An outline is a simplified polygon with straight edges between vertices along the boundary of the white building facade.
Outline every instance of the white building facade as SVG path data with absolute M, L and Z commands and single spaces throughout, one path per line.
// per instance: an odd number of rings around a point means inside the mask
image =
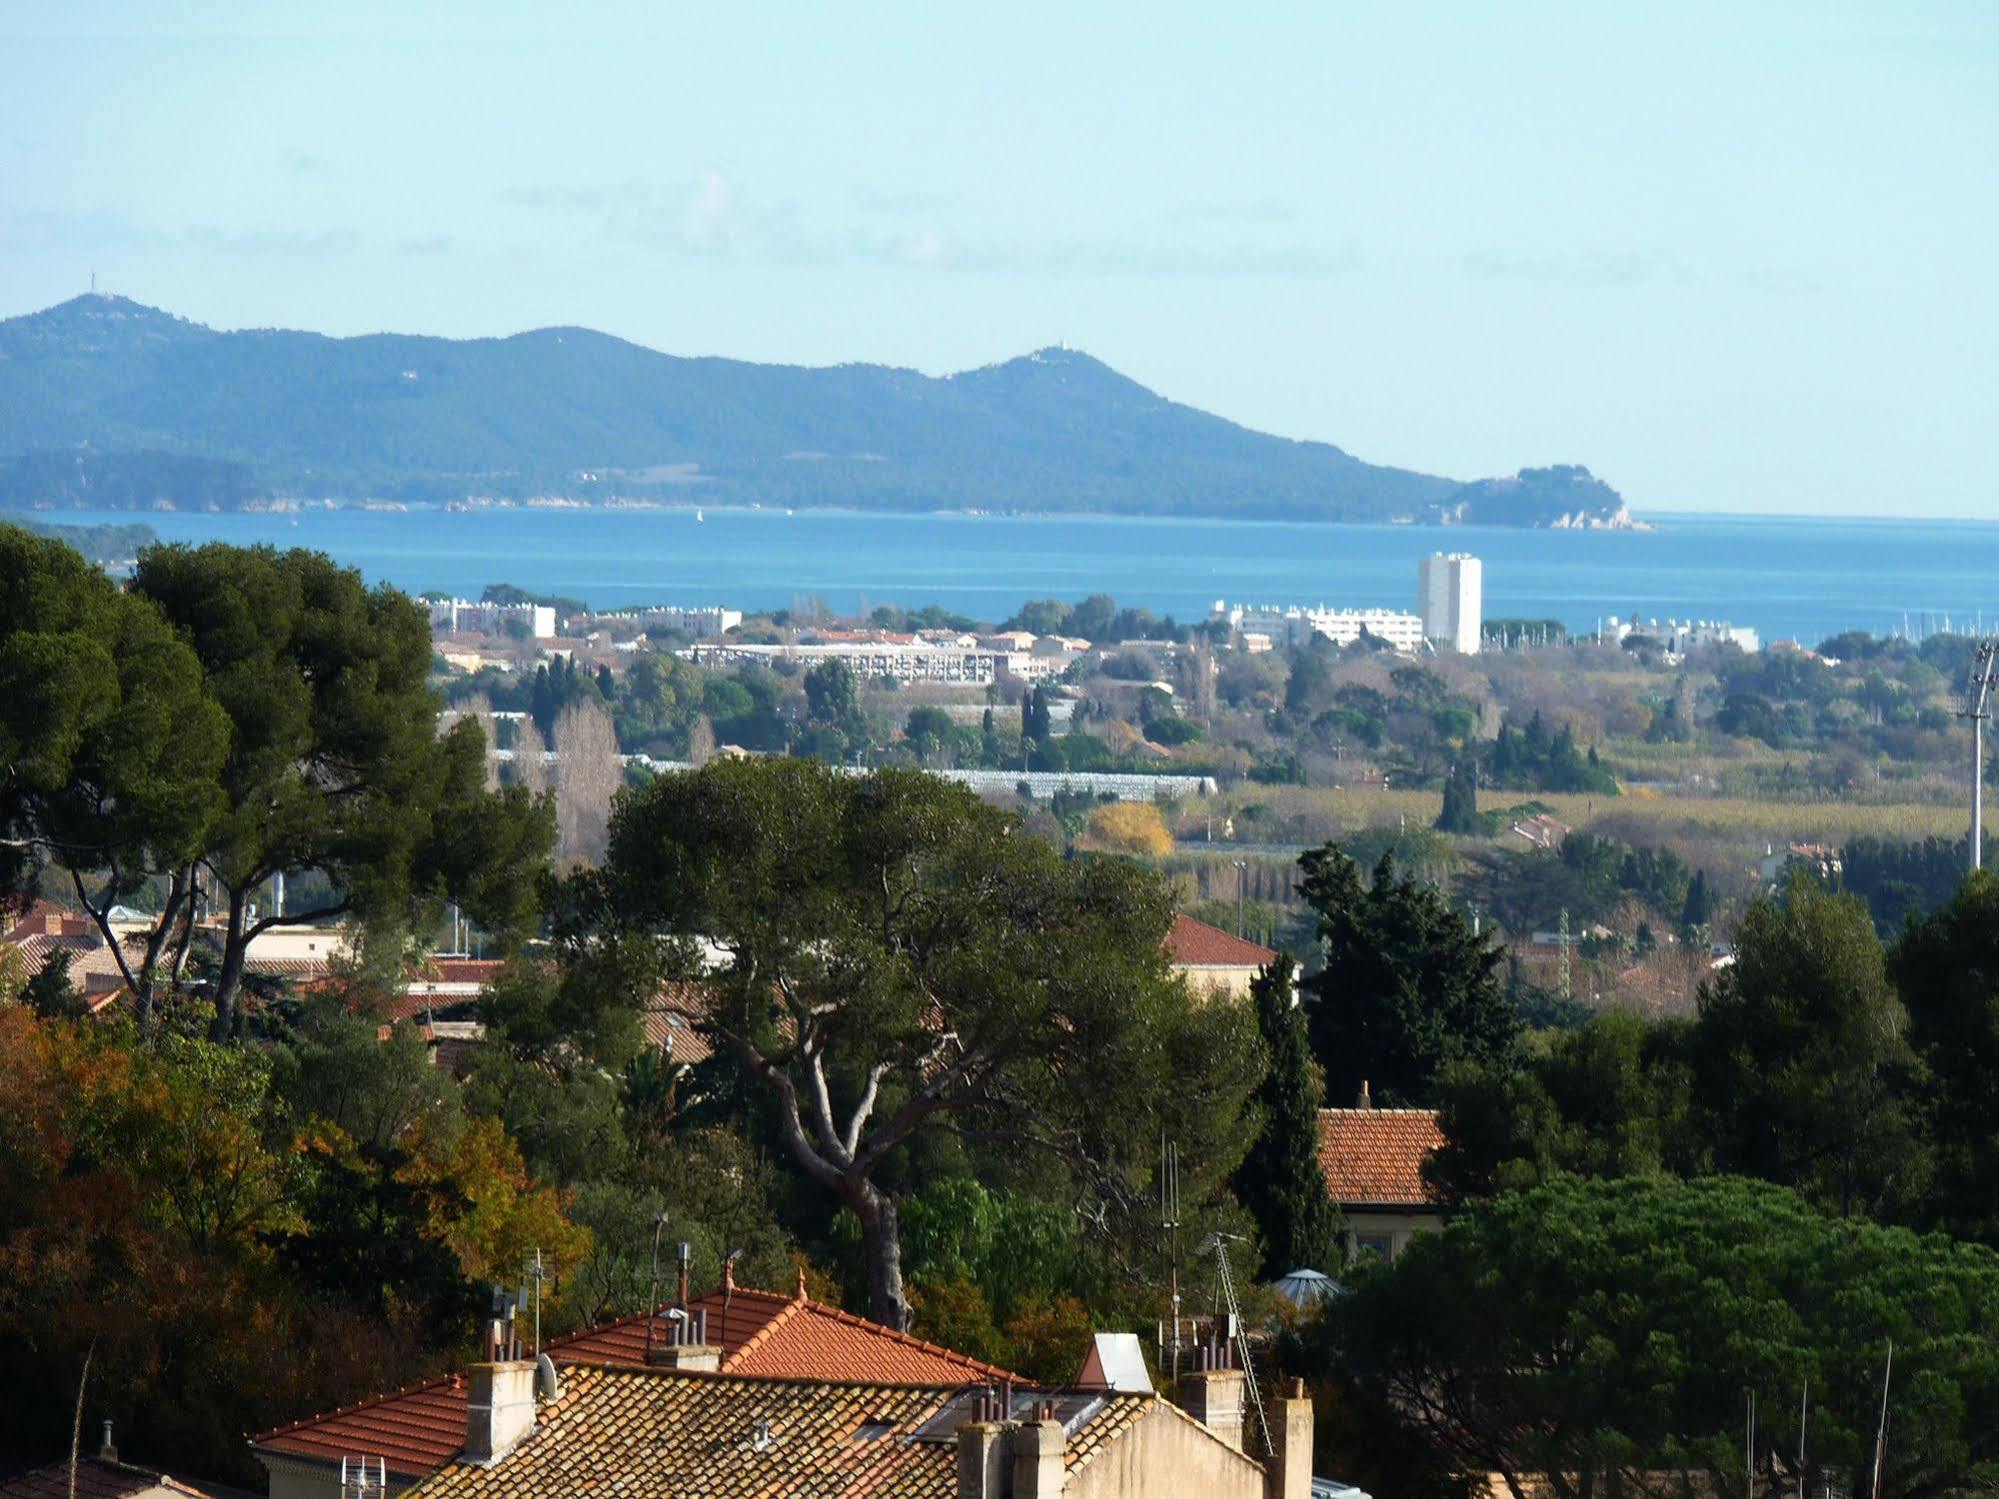
M 510 622 L 520 622 L 533 639 L 552 639 L 556 633 L 555 611 L 551 606 L 531 604 L 506 604 L 468 601 L 454 598 L 447 600 L 430 599 L 426 604 L 433 633 L 462 633 L 491 634 L 504 630 Z
M 1482 629 L 1482 563 L 1479 558 L 1463 553 L 1437 553 L 1419 560 L 1418 592 L 1423 638 L 1464 654 L 1476 654 L 1480 648 Z
M 1344 647 L 1359 642 L 1363 632 L 1405 654 L 1414 654 L 1422 648 L 1424 623 L 1418 615 L 1386 609 L 1333 609 L 1323 606 L 1230 605 L 1218 600 L 1212 612 L 1241 634 L 1247 647 L 1294 649 L 1308 643 L 1313 635 L 1323 636 Z

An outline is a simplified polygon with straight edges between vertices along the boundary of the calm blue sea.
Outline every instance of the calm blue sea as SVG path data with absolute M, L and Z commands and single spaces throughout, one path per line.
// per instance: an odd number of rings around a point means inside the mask
M 1218 599 L 1414 608 L 1417 559 L 1434 549 L 1467 550 L 1485 559 L 1486 616 L 1552 617 L 1583 631 L 1608 614 L 1721 619 L 1810 643 L 1844 629 L 1968 626 L 1987 613 L 1999 625 L 1999 523 L 1656 514 L 1653 532 L 1573 532 L 1088 517 L 879 516 L 835 511 L 651 510 L 499 510 L 466 514 L 423 509 L 400 512 L 345 510 L 286 515 L 67 512 L 46 518 L 81 523 L 144 520 L 166 538 L 312 546 L 393 585 L 470 595 L 499 580 L 608 607 L 651 601 L 775 608 L 815 594 L 842 612 L 877 603 L 938 604 L 978 617 L 1001 618 L 1027 597 L 1077 598 L 1097 591 L 1185 619 L 1202 615 Z

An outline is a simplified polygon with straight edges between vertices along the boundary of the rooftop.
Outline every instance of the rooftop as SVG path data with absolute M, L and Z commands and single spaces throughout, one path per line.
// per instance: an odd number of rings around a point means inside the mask
M 1278 953 L 1183 913 L 1176 913 L 1165 942 L 1170 962 L 1177 966 L 1200 967 L 1262 967 L 1274 962 Z
M 560 1396 L 540 1410 L 535 1430 L 494 1467 L 452 1463 L 412 1491 L 412 1499 L 505 1495 L 510 1499 L 569 1499 L 579 1493 L 717 1494 L 862 1493 L 884 1499 L 949 1498 L 957 1493 L 955 1434 L 918 1433 L 961 1393 L 958 1387 L 741 1377 L 587 1365 L 568 1369 Z M 1072 1471 L 1089 1463 L 1112 1439 L 1162 1404 L 1150 1396 L 1109 1395 L 1080 1402 L 1070 1423 L 1064 1463 Z
M 66 1460 L 0 1482 L 0 1499 L 71 1499 L 72 1492 L 75 1499 L 207 1499 L 207 1492 L 160 1472 L 87 1455 L 77 1463 L 74 1491 L 70 1485 L 70 1468 Z
M 952 1385 L 991 1380 L 1020 1380 L 1017 1375 L 804 1297 L 748 1288 L 717 1289 L 690 1301 L 691 1310 L 707 1314 L 707 1338 L 722 1349 L 722 1373 L 750 1377 Z M 275 1452 L 336 1463 L 343 1457 L 383 1458 L 392 1473 L 416 1477 L 435 1470 L 459 1454 L 465 1438 L 467 1393 L 461 1376 L 453 1374 L 254 1437 L 255 1445 Z M 598 1362 L 643 1365 L 647 1340 L 647 1318 L 640 1314 L 543 1343 L 543 1348 L 557 1363 Z M 656 1322 L 655 1340 L 666 1342 L 669 1326 L 663 1317 Z
M 1436 1110 L 1428 1109 L 1360 1108 L 1321 1109 L 1319 1113 L 1319 1160 L 1332 1198 L 1346 1206 L 1436 1208 L 1440 1200 L 1421 1177 L 1421 1161 L 1444 1142 Z

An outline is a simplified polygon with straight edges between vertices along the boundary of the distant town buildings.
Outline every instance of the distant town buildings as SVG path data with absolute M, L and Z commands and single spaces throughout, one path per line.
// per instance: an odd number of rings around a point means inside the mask
M 898 639 L 820 640 L 812 643 L 772 644 L 729 642 L 693 646 L 686 654 L 702 665 L 766 665 L 787 660 L 807 669 L 828 660 L 840 660 L 858 677 L 867 680 L 889 679 L 904 683 L 987 684 L 1005 677 L 1033 683 L 1059 677 L 1075 659 L 1075 652 L 1064 649 L 1051 653 L 986 646 L 964 636 L 941 642 L 909 637 Z
M 491 634 L 503 632 L 516 623 L 524 627 L 528 637 L 539 640 L 554 639 L 557 625 L 555 611 L 551 606 L 532 604 L 504 604 L 453 599 L 426 601 L 432 633 L 468 633 Z
M 1344 647 L 1358 642 L 1364 634 L 1387 643 L 1399 652 L 1414 654 L 1423 647 L 1423 622 L 1418 615 L 1386 609 L 1334 609 L 1324 606 L 1231 605 L 1218 599 L 1211 613 L 1241 635 L 1245 649 L 1254 652 L 1273 649 L 1296 649 L 1308 643 L 1315 634 Z
M 1611 615 L 1603 626 L 1603 640 L 1619 644 L 1634 635 L 1657 641 L 1661 648 L 1675 655 L 1682 655 L 1693 649 L 1731 644 L 1748 654 L 1761 649 L 1759 633 L 1753 628 L 1735 626 L 1727 621 L 1669 619 L 1663 622 L 1655 618 L 1645 621 L 1634 618 L 1625 621 Z
M 1436 553 L 1419 560 L 1418 592 L 1423 638 L 1466 655 L 1479 652 L 1482 632 L 1482 561 L 1465 553 Z
M 698 640 L 717 638 L 740 626 L 745 618 L 742 610 L 718 606 L 683 607 L 679 606 L 658 606 L 595 615 L 595 621 L 600 624 L 630 621 L 636 623 L 642 632 L 679 632 Z

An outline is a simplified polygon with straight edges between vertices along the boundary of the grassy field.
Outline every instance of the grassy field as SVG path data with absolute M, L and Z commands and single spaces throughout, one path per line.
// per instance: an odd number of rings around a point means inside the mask
M 1810 842 L 1842 843 L 1860 835 L 1912 840 L 1932 835 L 1960 836 L 1967 812 L 1959 806 L 1928 803 L 1876 804 L 1640 794 L 1613 797 L 1542 793 L 1531 797 L 1575 829 L 1603 823 L 1623 837 L 1646 833 L 1658 841 L 1692 837 L 1732 844 Z M 1404 818 L 1413 826 L 1428 826 L 1438 814 L 1442 797 L 1438 791 L 1365 788 L 1250 787 L 1182 804 L 1181 827 L 1197 819 L 1233 817 L 1239 841 L 1313 843 L 1366 827 L 1393 825 Z M 1528 794 L 1481 793 L 1481 806 L 1490 807 Z M 1245 808 L 1267 809 L 1245 816 Z

